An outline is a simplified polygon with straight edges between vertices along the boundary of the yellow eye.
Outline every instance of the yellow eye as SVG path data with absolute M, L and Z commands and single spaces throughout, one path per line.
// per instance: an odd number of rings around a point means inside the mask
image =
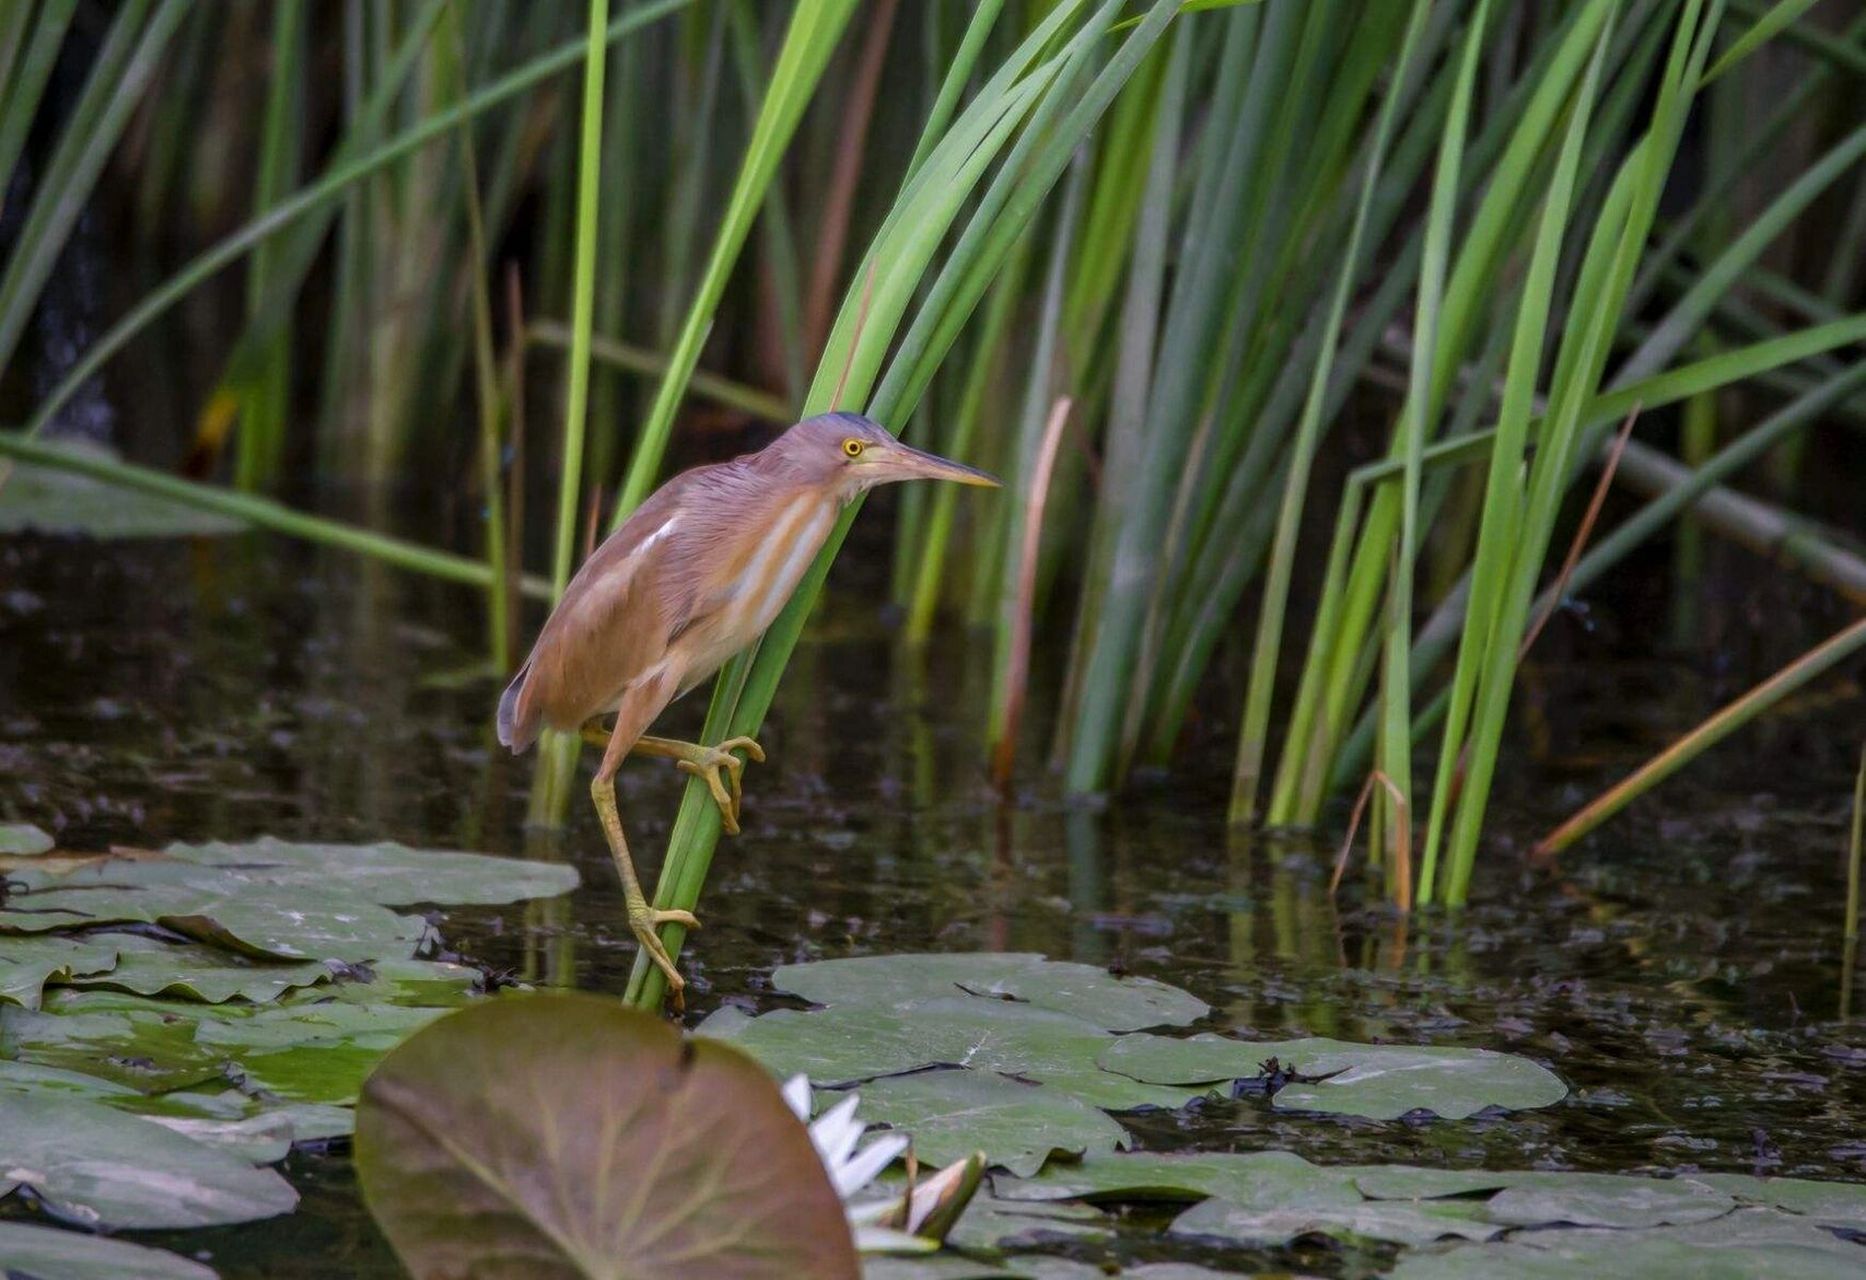
M 851 459 L 859 458 L 865 450 L 865 444 L 862 440 L 855 438 L 847 438 L 842 443 L 842 450 L 847 457 Z

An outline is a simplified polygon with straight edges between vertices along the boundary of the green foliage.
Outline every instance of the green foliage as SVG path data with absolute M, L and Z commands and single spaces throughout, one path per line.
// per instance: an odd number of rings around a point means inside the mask
M 840 64 L 852 1 L 666 0 L 620 5 L 277 5 L 256 23 L 182 0 L 117 5 L 69 91 L 52 85 L 53 64 L 77 57 L 73 0 L 34 0 L 0 12 L 0 174 L 17 228 L 0 267 L 0 376 L 37 397 L 0 452 L 28 463 L 0 496 L 0 522 L 157 535 L 253 525 L 335 545 L 487 591 L 493 652 L 511 662 L 510 579 L 528 562 L 560 590 L 592 526 L 622 521 L 659 481 L 683 432 L 849 406 L 1007 477 L 1005 494 L 919 494 L 904 500 L 892 562 L 912 663 L 925 660 L 943 614 L 996 628 L 1029 614 L 1055 717 L 1036 731 L 1069 793 L 1117 790 L 1135 766 L 1181 765 L 1195 708 L 1238 707 L 1232 770 L 1234 820 L 1312 827 L 1377 769 L 1373 851 L 1384 890 L 1401 903 L 1458 904 L 1468 895 L 1529 634 L 1608 430 L 1639 405 L 1636 450 L 1664 450 L 1673 402 L 1720 392 L 1721 441 L 1699 438 L 1664 492 L 1595 536 L 1565 587 L 1580 591 L 1765 456 L 1790 506 L 1817 425 L 1863 422 L 1857 266 L 1866 235 L 1865 134 L 1845 111 L 1860 71 L 1859 23 L 1831 32 L 1807 0 L 1214 3 L 998 0 L 895 25 L 883 49 L 886 91 L 868 105 Z M 35 441 L 112 358 L 220 272 L 244 262 L 243 304 L 197 416 L 194 458 L 247 493 L 112 459 L 78 458 Z M 110 181 L 142 184 L 136 206 L 193 252 L 67 363 L 26 370 L 32 318 L 81 212 Z M 387 481 L 418 468 L 468 490 L 472 560 L 264 499 L 305 459 L 326 479 Z M 756 732 L 828 569 L 826 554 L 762 643 L 723 672 L 706 720 L 709 739 Z M 716 814 L 691 787 L 675 825 L 656 905 L 693 909 L 717 838 Z M 1035 442 L 1056 396 L 1074 404 L 1034 548 L 1023 547 Z M 1778 48 L 1794 84 L 1756 118 L 1726 107 L 1769 81 L 1757 50 Z M 555 511 L 551 549 L 523 546 L 526 499 Z M 560 751 L 533 814 L 574 792 Z M 456 419 L 468 389 L 479 413 L 470 467 Z M 805 317 L 844 290 L 821 352 Z M 265 66 L 246 90 L 207 81 L 223 65 Z M 1023 675 L 1001 656 L 990 679 L 999 709 Z M 209 89 L 245 93 L 227 122 L 205 110 Z M 1810 533 L 1803 564 L 1857 556 Z M 651 1005 L 661 979 L 638 966 L 630 995 Z M 529 399 L 563 430 L 521 433 Z M 292 389 L 320 385 L 323 414 L 300 414 Z M 197 153 L 242 158 L 228 186 Z M 236 228 L 203 249 L 187 238 L 195 224 Z M 393 513 L 376 497 L 363 523 L 382 528 Z M 116 487 L 164 500 L 114 503 Z M 340 67 L 340 93 L 310 73 Z M 1723 528 L 1711 503 L 1692 527 Z

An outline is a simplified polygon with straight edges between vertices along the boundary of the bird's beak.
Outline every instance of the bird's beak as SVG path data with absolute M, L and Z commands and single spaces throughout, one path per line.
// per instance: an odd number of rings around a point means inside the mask
M 887 446 L 884 463 L 894 474 L 889 479 L 922 479 L 945 480 L 978 487 L 1001 487 L 1001 482 L 990 473 L 896 442 Z

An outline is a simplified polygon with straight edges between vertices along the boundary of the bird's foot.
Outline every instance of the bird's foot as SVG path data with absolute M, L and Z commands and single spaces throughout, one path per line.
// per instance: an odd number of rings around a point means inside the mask
M 691 930 L 699 928 L 699 921 L 692 913 L 682 910 L 661 910 L 650 907 L 645 901 L 638 898 L 628 902 L 628 923 L 642 949 L 665 976 L 671 1005 L 676 1014 L 684 1012 L 684 991 L 685 983 L 657 932 L 659 925 L 676 922 Z
M 739 820 L 742 797 L 742 776 L 745 762 L 733 753 L 741 749 L 752 762 L 764 762 L 766 754 L 754 739 L 742 736 L 729 739 L 712 748 L 693 743 L 669 743 L 680 750 L 670 752 L 680 770 L 705 782 L 721 815 L 723 828 L 727 834 L 738 835 L 740 830 Z

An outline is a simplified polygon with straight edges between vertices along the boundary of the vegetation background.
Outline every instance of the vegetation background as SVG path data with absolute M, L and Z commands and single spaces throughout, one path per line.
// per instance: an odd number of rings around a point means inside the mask
M 1497 768 L 1551 686 L 1525 676 L 1626 652 L 1690 654 L 1730 709 L 1546 844 L 1555 849 L 1710 744 L 1817 680 L 1855 690 L 1866 628 L 1864 19 L 1842 0 L 1151 0 L 608 1 L 11 0 L 0 23 L 0 453 L 339 546 L 484 591 L 490 690 L 588 545 L 675 468 L 751 448 L 793 419 L 837 404 L 1006 477 L 1003 495 L 905 490 L 863 546 L 910 655 L 961 643 L 991 652 L 989 752 L 999 777 L 1106 794 L 1159 767 L 1229 773 L 1235 821 L 1308 826 L 1367 804 L 1373 872 L 1400 906 L 1464 900 Z M 761 646 L 720 676 L 707 736 L 755 732 L 829 564 L 824 560 Z M 660 905 L 693 905 L 718 821 L 698 790 L 676 824 Z M 565 748 L 545 752 L 533 817 L 562 812 Z M 1624 604 L 1598 629 L 1584 603 L 1605 593 Z

